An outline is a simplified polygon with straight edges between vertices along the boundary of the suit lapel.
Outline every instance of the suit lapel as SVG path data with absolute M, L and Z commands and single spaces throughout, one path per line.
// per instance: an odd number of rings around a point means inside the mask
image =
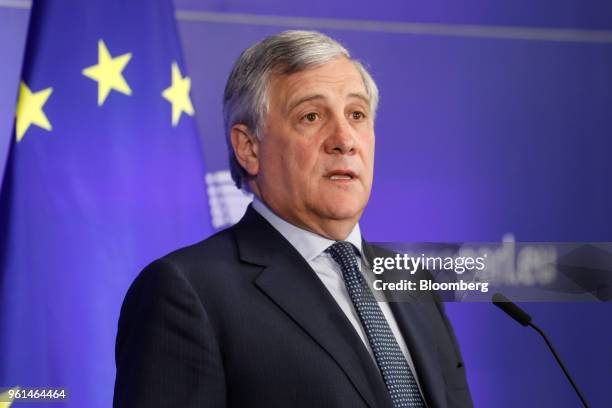
M 255 282 L 256 286 L 287 314 L 318 344 L 329 354 L 344 372 L 369 407 L 391 407 L 390 398 L 378 369 L 358 335 L 336 302 L 312 269 L 292 245 L 261 216 L 249 206 L 246 215 L 235 228 L 235 233 L 240 255 L 242 261 L 263 266 L 263 270 Z
M 395 297 L 396 301 L 389 302 L 390 307 L 407 345 L 416 370 L 419 381 L 429 407 L 442 408 L 447 407 L 445 395 L 445 385 L 436 350 L 436 339 L 430 322 L 440 318 L 435 315 L 438 311 L 431 293 L 417 291 L 415 292 L 407 292 Z M 409 276 L 403 273 L 395 274 L 386 272 L 379 276 L 385 281 L 397 281 L 401 279 L 418 280 L 423 277 L 421 273 Z M 374 248 L 363 240 L 362 247 L 365 256 L 371 264 L 374 256 L 395 256 L 390 252 L 386 251 L 380 254 L 376 254 Z
M 429 321 L 437 317 L 432 315 L 436 306 L 428 301 L 422 303 L 404 303 L 392 302 L 390 306 L 409 349 L 426 399 L 430 407 L 442 408 L 446 407 L 445 388 L 436 350 L 436 340 L 432 332 Z

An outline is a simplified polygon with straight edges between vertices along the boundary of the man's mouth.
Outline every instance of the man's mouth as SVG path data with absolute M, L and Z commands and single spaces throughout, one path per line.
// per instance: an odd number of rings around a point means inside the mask
M 353 172 L 349 170 L 336 170 L 334 171 L 329 172 L 324 176 L 327 178 L 331 180 L 337 181 L 352 180 L 357 178 L 357 175 Z

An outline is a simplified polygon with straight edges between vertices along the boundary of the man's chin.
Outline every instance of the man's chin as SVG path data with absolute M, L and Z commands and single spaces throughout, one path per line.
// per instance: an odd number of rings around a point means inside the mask
M 339 221 L 352 221 L 356 222 L 359 218 L 364 208 L 364 204 L 355 200 L 351 202 L 339 201 L 331 201 L 325 205 L 320 207 L 323 216 L 328 219 Z

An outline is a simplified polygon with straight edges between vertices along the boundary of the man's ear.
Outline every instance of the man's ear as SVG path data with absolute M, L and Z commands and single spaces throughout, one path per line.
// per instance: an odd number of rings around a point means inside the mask
M 259 145 L 259 141 L 256 135 L 244 124 L 235 124 L 231 129 L 230 133 L 231 141 L 235 156 L 240 165 L 244 168 L 247 173 L 252 176 L 256 176 L 259 171 L 259 159 L 258 155 Z

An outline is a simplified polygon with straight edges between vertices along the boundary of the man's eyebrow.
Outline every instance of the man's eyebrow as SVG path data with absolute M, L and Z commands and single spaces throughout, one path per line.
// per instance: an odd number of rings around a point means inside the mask
M 350 98 L 357 98 L 361 100 L 367 104 L 369 107 L 370 105 L 370 98 L 367 96 L 361 93 L 352 93 L 347 96 Z
M 313 95 L 308 95 L 300 98 L 290 104 L 286 112 L 291 112 L 295 108 L 303 103 L 308 102 L 314 100 L 322 100 L 327 98 L 321 94 L 315 94 Z M 365 95 L 361 93 L 350 93 L 347 98 L 356 98 L 361 100 L 369 106 L 370 104 L 370 98 Z
M 292 102 L 288 107 L 287 112 L 291 112 L 293 109 L 302 104 L 306 102 L 313 101 L 311 100 L 325 99 L 325 96 L 321 94 L 316 94 L 312 95 L 308 95 L 300 98 L 295 101 Z

